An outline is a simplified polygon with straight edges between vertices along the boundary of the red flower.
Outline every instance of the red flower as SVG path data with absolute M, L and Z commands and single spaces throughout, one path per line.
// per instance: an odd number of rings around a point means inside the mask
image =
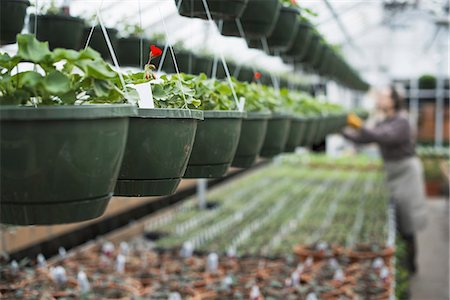
M 157 57 L 161 55 L 162 54 L 162 50 L 156 46 L 155 45 L 151 45 L 150 48 L 150 53 L 151 57 Z
M 262 75 L 261 74 L 260 72 L 255 72 L 254 75 L 254 79 L 258 80 L 259 79 L 260 79 Z
M 291 0 L 291 2 L 293 5 L 297 5 L 297 0 Z

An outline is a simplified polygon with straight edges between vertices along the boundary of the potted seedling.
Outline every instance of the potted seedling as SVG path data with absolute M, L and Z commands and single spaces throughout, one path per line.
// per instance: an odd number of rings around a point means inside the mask
M 127 75 L 125 79 L 129 84 L 146 85 L 151 89 L 155 109 L 147 108 L 139 108 L 137 116 L 131 118 L 128 133 L 127 144 L 115 191 L 115 195 L 126 196 L 158 196 L 172 194 L 176 189 L 186 169 L 193 146 L 198 121 L 203 119 L 202 111 L 194 110 L 201 106 L 201 101 L 193 96 L 195 92 L 185 85 L 177 75 L 164 75 L 157 79 L 153 72 L 156 67 L 151 61 L 163 54 L 161 49 L 152 44 L 144 72 Z
M 219 20 L 223 19 L 228 20 L 234 20 L 241 17 L 243 12 L 247 5 L 248 0 L 235 0 L 231 1 L 225 0 L 215 0 L 211 1 L 207 1 L 208 8 L 211 15 L 212 19 Z M 178 11 L 180 15 L 188 17 L 192 17 L 204 19 L 208 19 L 205 6 L 204 7 L 203 0 L 174 0 L 176 5 L 178 6 L 180 1 L 181 1 Z
M 90 35 L 90 38 L 88 46 L 92 48 L 101 54 L 102 58 L 106 60 L 113 61 L 104 35 L 102 29 L 100 25 L 96 25 L 97 22 L 96 15 L 91 17 L 89 22 L 86 22 L 85 27 L 83 31 L 83 36 L 81 40 L 80 49 L 83 49 L 86 45 L 87 41 Z M 110 41 L 115 52 L 118 45 L 118 30 L 110 27 L 105 27 Z
M 250 84 L 242 82 L 234 81 L 236 92 L 239 98 L 244 98 L 246 102 L 247 117 L 243 120 L 242 125 L 241 133 L 236 153 L 231 166 L 242 168 L 248 168 L 255 162 L 262 148 L 267 129 L 268 120 L 271 116 L 270 111 L 266 108 L 259 92 L 259 86 L 255 83 Z
M 86 220 L 100 216 L 104 211 L 111 197 L 124 152 L 128 125 L 128 117 L 136 112 L 132 105 L 124 104 L 124 95 L 120 87 L 113 83 L 118 75 L 103 61 L 98 53 L 89 48 L 78 52 L 73 50 L 57 49 L 50 51 L 47 42 L 38 42 L 33 35 L 18 35 L 18 53 L 12 57 L 7 54 L 1 54 L 0 114 L 1 118 L 1 163 L 0 182 L 2 187 L 1 194 L 1 223 L 20 224 L 53 224 L 74 222 Z M 30 62 L 37 66 L 35 70 L 28 69 L 24 66 L 19 73 L 13 72 L 17 66 Z M 71 72 L 77 68 L 77 73 Z
M 290 115 L 282 105 L 281 97 L 276 93 L 274 89 L 266 86 L 261 86 L 261 97 L 265 102 L 267 108 L 272 112 L 272 116 L 269 120 L 265 138 L 260 155 L 263 157 L 272 157 L 283 152 L 288 138 L 291 121 Z
M 284 100 L 285 104 L 290 110 L 292 114 L 291 124 L 284 152 L 294 152 L 298 146 L 304 146 L 300 144 L 304 138 L 307 134 L 308 127 L 310 121 L 305 114 L 303 104 L 304 104 L 303 99 L 310 97 L 304 93 L 290 92 L 286 89 L 281 90 L 281 94 Z
M 277 21 L 279 16 L 281 3 L 277 0 L 249 0 L 240 20 L 246 38 L 259 38 L 266 37 L 271 34 L 274 29 L 276 21 Z M 223 22 L 222 35 L 229 36 L 234 36 L 241 37 L 236 21 L 237 20 L 226 20 Z
M 69 15 L 68 12 L 56 6 L 55 1 L 53 0 L 46 5 L 40 6 L 40 12 L 37 16 L 33 14 L 30 16 L 29 27 L 29 31 L 35 34 L 38 40 L 43 41 L 48 41 L 50 50 L 57 48 L 75 49 L 75 50 L 79 49 L 83 34 L 84 24 L 83 19 Z
M 26 14 L 27 7 L 31 6 L 29 0 L 5 0 L 0 2 L 0 45 L 12 44 L 16 42 L 16 35 L 21 32 L 24 26 L 24 21 Z

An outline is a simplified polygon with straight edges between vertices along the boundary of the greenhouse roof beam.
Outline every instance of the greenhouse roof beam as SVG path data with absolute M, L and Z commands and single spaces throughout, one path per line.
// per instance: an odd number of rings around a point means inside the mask
M 342 21 L 337 13 L 334 8 L 329 1 L 330 0 L 323 0 L 328 9 L 331 13 L 341 31 L 346 38 L 347 39 L 347 43 L 353 47 L 356 51 L 358 54 L 362 55 L 361 49 L 355 44 L 348 32 Z

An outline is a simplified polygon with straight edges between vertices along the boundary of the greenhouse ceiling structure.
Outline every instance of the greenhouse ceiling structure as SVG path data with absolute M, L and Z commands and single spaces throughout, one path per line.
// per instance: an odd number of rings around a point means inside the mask
M 330 43 L 338 45 L 349 62 L 357 70 L 372 84 L 381 84 L 393 78 L 413 78 L 428 72 L 439 74 L 449 73 L 445 68 L 449 62 L 449 2 L 445 0 L 372 0 L 357 1 L 351 0 L 297 0 L 302 7 L 309 8 L 318 16 L 312 18 L 318 29 Z M 223 51 L 224 55 L 243 63 L 258 61 L 259 67 L 271 70 L 289 71 L 293 69 L 285 64 L 279 58 L 266 55 L 263 51 L 250 49 L 242 38 L 222 37 L 216 27 L 204 20 L 188 18 L 178 15 L 175 0 L 89 0 L 71 0 L 72 14 L 95 18 L 97 9 L 101 13 L 106 25 L 121 28 L 128 24 L 141 24 L 149 36 L 166 32 L 170 43 L 183 42 L 185 47 L 199 51 Z M 41 0 L 36 2 L 38 6 L 45 5 L 48 1 Z

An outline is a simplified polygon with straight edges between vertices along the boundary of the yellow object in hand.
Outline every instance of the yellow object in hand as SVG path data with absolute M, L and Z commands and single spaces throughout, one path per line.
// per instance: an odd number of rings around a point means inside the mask
M 347 125 L 348 125 L 354 128 L 358 129 L 362 127 L 363 123 L 363 122 L 356 114 L 352 113 L 350 113 L 347 117 Z

